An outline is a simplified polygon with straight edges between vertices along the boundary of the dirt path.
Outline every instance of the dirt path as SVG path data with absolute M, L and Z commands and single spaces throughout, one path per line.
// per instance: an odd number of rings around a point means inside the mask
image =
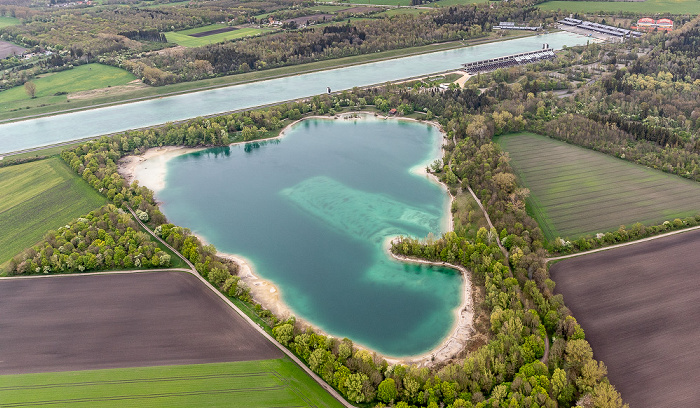
M 1 280 L 40 279 L 53 278 L 58 279 L 67 277 L 84 276 L 107 274 L 125 274 L 155 272 L 171 272 L 176 271 L 189 272 L 197 278 L 207 287 L 248 323 L 252 327 L 279 349 L 298 365 L 323 388 L 347 408 L 354 408 L 354 406 L 348 402 L 334 389 L 312 371 L 298 358 L 290 351 L 278 342 L 259 325 L 243 312 L 224 295 L 199 274 L 192 263 L 170 245 L 159 237 L 137 217 L 134 211 L 129 207 L 130 212 L 143 229 L 173 252 L 187 264 L 190 268 L 178 268 L 119 271 L 120 270 L 74 274 L 37 275 L 26 276 L 0 277 Z
M 158 236 L 136 216 L 135 212 L 129 207 L 127 207 L 136 220 L 145 230 L 179 257 L 190 267 L 190 272 L 217 295 L 230 307 L 244 319 L 262 335 L 276 346 L 298 365 L 322 387 L 330 394 L 345 406 L 349 408 L 354 408 L 354 406 L 344 399 L 340 394 L 317 375 L 289 350 L 281 344 L 269 334 L 259 325 L 252 320 L 248 315 L 243 312 L 224 295 L 219 290 L 215 288 L 197 272 L 193 264 L 181 254 Z
M 476 195 L 471 188 L 468 183 L 464 183 L 462 179 L 455 175 L 461 186 L 465 184 L 469 192 L 480 208 L 491 230 L 496 230 L 490 219 L 489 215 L 485 209 L 480 199 Z M 508 252 L 502 244 L 499 237 L 496 231 L 495 237 L 497 244 L 504 256 L 506 261 L 505 266 L 507 266 L 512 275 L 512 272 L 509 262 L 509 256 Z M 457 145 L 456 137 L 454 135 L 452 140 L 455 146 Z M 450 159 L 450 163 L 448 163 L 448 166 L 451 167 L 452 159 Z
M 543 356 L 540 360 L 542 363 L 546 365 L 548 360 L 549 348 L 549 336 L 547 335 L 544 340 L 545 342 L 545 350 Z
M 678 230 L 658 235 L 637 240 L 613 245 L 573 254 L 565 255 L 554 257 L 546 258 L 544 262 L 556 261 L 570 258 L 594 253 L 604 251 L 621 247 L 628 246 L 662 238 L 673 235 L 679 234 L 696 230 L 700 229 L 700 225 L 698 226 L 692 227 L 685 229 Z

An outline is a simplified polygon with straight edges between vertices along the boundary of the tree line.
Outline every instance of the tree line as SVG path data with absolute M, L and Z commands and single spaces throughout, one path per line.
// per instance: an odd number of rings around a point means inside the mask
M 363 19 L 322 27 L 313 27 L 210 45 L 168 53 L 154 53 L 124 62 L 108 58 L 104 62 L 124 67 L 142 78 L 145 68 L 149 67 L 159 73 L 155 80 L 148 83 L 156 85 L 227 75 L 323 60 L 417 46 L 441 42 L 481 37 L 491 30 L 491 26 L 501 21 L 512 20 L 519 21 L 540 18 L 545 13 L 538 9 L 504 5 L 492 7 L 486 4 L 445 8 L 416 15 L 397 15 L 380 19 Z M 193 71 L 192 67 L 198 61 L 208 61 L 207 69 Z
M 404 238 L 392 248 L 395 253 L 464 265 L 472 272 L 475 285 L 483 290 L 480 325 L 489 342 L 474 345 L 473 351 L 449 364 L 432 368 L 390 366 L 380 358 L 355 348 L 349 340 L 333 340 L 303 328 L 293 321 L 278 322 L 272 330 L 275 337 L 297 354 L 314 370 L 352 402 L 409 407 L 441 406 L 464 407 L 510 404 L 514 406 L 571 406 L 583 397 L 595 401 L 612 400 L 612 406 L 621 406 L 619 394 L 605 381 L 605 367 L 594 359 L 583 332 L 564 304 L 562 297 L 553 293 L 554 286 L 544 265 L 543 237 L 536 224 L 526 213 L 523 202 L 527 192 L 517 186 L 506 156 L 491 140 L 493 133 L 519 129 L 525 123 L 500 111 L 491 114 L 496 99 L 470 90 L 449 90 L 442 93 L 423 92 L 404 85 L 349 91 L 336 95 L 321 95 L 300 103 L 286 104 L 265 110 L 210 118 L 199 118 L 180 124 L 104 137 L 65 152 L 62 156 L 71 167 L 107 197 L 144 212 L 157 233 L 195 264 L 199 272 L 227 294 L 250 301 L 250 294 L 235 275 L 235 268 L 215 256 L 215 248 L 202 245 L 187 229 L 168 224 L 158 209 L 151 192 L 135 183 L 129 185 L 116 172 L 116 161 L 124 155 L 143 152 L 146 148 L 174 143 L 210 146 L 243 139 L 243 130 L 252 126 L 274 128 L 305 114 L 332 114 L 345 109 L 406 107 L 401 111 L 432 112 L 447 133 L 446 154 L 438 173 L 455 194 L 466 194 L 466 185 L 472 186 L 486 207 L 497 229 L 481 229 L 473 236 L 467 231 L 449 233 L 437 240 L 421 241 L 414 238 Z M 545 338 L 554 339 L 545 363 L 538 360 L 543 357 Z M 509 254 L 506 259 L 496 244 L 496 236 L 501 239 Z
M 9 275 L 42 274 L 124 269 L 168 268 L 171 264 L 171 255 L 162 250 L 151 238 L 149 234 L 143 232 L 131 215 L 112 204 L 108 204 L 56 230 L 48 231 L 40 243 L 25 250 L 10 260 L 7 269 Z

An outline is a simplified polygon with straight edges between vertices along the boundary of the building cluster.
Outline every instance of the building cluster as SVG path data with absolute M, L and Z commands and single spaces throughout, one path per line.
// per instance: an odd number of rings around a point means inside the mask
M 620 38 L 639 37 L 643 34 L 641 32 L 592 22 L 567 17 L 559 21 L 559 23 L 565 26 L 573 27 L 593 33 L 598 33 Z
M 493 71 L 500 68 L 505 68 L 513 66 L 522 65 L 555 58 L 555 55 L 553 50 L 549 48 L 548 44 L 545 43 L 542 50 L 526 52 L 503 57 L 462 64 L 465 70 L 466 71 L 471 74 Z
M 514 30 L 533 31 L 537 31 L 541 28 L 539 27 L 521 26 L 514 25 L 516 24 L 512 22 L 500 22 L 499 25 L 493 27 L 493 29 L 500 30 Z
M 674 22 L 670 19 L 664 18 L 657 20 L 650 18 L 646 17 L 638 20 L 636 26 L 631 27 L 638 30 L 651 31 L 657 30 L 660 31 L 673 31 Z

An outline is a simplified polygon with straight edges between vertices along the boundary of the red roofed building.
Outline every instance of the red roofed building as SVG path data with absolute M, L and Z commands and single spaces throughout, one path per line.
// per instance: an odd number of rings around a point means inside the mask
M 673 30 L 674 23 L 673 21 L 669 19 L 663 18 L 656 21 L 658 30 L 669 31 Z
M 637 25 L 632 27 L 633 29 L 651 31 L 656 30 L 669 31 L 673 30 L 673 26 L 674 24 L 672 20 L 664 18 L 663 19 L 655 20 L 649 17 L 645 17 L 638 20 Z

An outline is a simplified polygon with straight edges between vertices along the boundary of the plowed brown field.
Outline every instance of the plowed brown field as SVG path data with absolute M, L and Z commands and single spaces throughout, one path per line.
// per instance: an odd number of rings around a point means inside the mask
M 594 357 L 607 364 L 610 382 L 616 386 L 631 408 L 652 407 L 696 407 L 700 398 L 700 351 L 700 244 L 700 231 L 696 230 L 660 239 L 565 260 L 553 265 L 550 272 L 557 285 L 556 291 L 564 295 L 565 301 L 583 328 L 594 352 Z
M 77 276 L 59 276 L 44 278 L 0 280 L 0 374 L 10 374 L 163 365 L 210 363 L 269 359 L 283 357 L 282 352 L 260 334 L 194 276 L 184 272 L 153 272 L 144 273 Z

